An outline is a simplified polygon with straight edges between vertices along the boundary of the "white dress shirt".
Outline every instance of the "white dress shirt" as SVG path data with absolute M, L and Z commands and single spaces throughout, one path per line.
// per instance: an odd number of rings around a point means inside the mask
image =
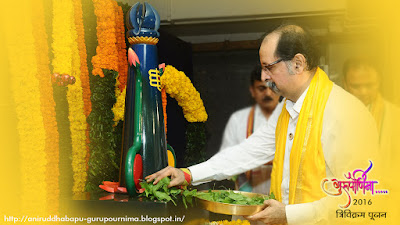
M 234 146 L 239 144 L 247 138 L 247 132 L 249 115 L 251 111 L 252 106 L 238 110 L 231 115 L 225 128 L 221 145 L 219 152 L 225 149 L 229 150 L 231 146 Z M 263 165 L 259 167 L 254 169 L 253 168 L 254 174 L 252 181 L 256 181 L 251 183 L 252 188 L 251 192 L 264 194 L 268 194 L 270 189 L 271 181 L 271 175 L 272 165 Z M 267 126 L 268 120 L 263 114 L 258 104 L 256 104 L 254 111 L 253 132 L 262 127 Z M 241 216 L 236 216 L 232 216 L 232 220 L 245 220 L 245 218 Z M 250 224 L 253 225 L 257 225 L 262 224 L 261 222 L 251 221 Z M 244 174 L 240 174 L 238 179 L 247 179 Z
M 358 165 L 363 168 L 369 165 L 368 159 L 374 158 L 374 154 L 378 147 L 378 135 L 374 121 L 367 109 L 360 101 L 340 87 L 334 84 L 326 105 L 324 112 L 323 125 L 321 137 L 321 141 L 325 160 L 327 177 L 335 177 L 342 178 L 344 173 L 351 170 L 354 170 L 353 166 Z M 251 136 L 240 144 L 220 152 L 205 162 L 189 167 L 192 174 L 192 184 L 196 185 L 213 180 L 222 180 L 260 166 L 270 161 L 274 158 L 275 148 L 275 131 L 279 116 L 282 110 L 283 104 L 279 104 L 271 116 L 266 127 L 259 129 Z M 286 215 L 288 224 L 310 224 L 319 222 L 327 218 L 321 212 L 325 203 L 325 198 L 314 202 L 309 203 L 288 205 L 290 170 L 289 158 L 298 118 L 307 90 L 301 96 L 296 103 L 286 100 L 286 107 L 290 116 L 285 153 L 282 185 L 281 183 L 282 201 L 286 206 Z M 354 151 L 362 148 L 365 155 L 355 155 Z M 288 137 L 292 132 L 293 138 Z
M 225 128 L 221 145 L 220 151 L 229 147 L 239 144 L 247 138 L 247 133 L 248 119 L 252 106 L 238 110 L 231 115 Z M 256 104 L 254 112 L 254 119 L 253 132 L 262 127 L 266 126 L 268 120 L 263 114 L 258 104 Z

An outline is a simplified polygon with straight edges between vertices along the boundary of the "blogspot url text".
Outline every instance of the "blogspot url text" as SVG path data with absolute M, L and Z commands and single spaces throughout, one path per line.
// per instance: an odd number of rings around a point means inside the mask
M 177 216 L 157 217 L 152 217 L 147 215 L 143 215 L 135 217 L 123 216 L 125 217 L 70 217 L 66 215 L 61 217 L 56 215 L 52 216 L 44 217 L 40 217 L 24 216 L 20 217 L 10 216 L 4 215 L 4 222 L 14 223 L 33 222 L 58 222 L 81 223 L 85 223 L 89 224 L 93 222 L 113 223 L 116 222 L 145 222 L 149 223 L 150 222 L 155 224 L 159 223 L 161 224 L 165 222 L 183 222 L 185 218 L 185 215 L 181 216 L 182 217 Z

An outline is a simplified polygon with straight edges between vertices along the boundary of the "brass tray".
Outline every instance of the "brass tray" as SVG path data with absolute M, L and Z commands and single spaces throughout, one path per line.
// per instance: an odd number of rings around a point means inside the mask
M 198 206 L 211 212 L 222 214 L 231 215 L 236 215 L 245 216 L 252 215 L 258 212 L 263 210 L 263 205 L 243 205 L 233 204 L 223 203 L 206 200 L 196 197 L 196 199 Z M 260 196 L 265 197 L 266 195 L 255 193 L 236 191 L 232 192 L 239 193 L 248 197 L 253 197 Z M 214 190 L 211 192 L 217 192 L 220 190 Z M 209 192 L 207 191 L 199 191 L 202 192 Z

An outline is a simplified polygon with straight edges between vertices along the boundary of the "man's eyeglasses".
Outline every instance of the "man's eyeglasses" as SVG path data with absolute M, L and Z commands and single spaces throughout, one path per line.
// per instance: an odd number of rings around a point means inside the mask
M 282 57 L 281 59 L 279 59 L 267 65 L 263 66 L 263 70 L 265 70 L 267 72 L 271 72 L 271 70 L 275 64 L 279 63 L 279 62 L 283 61 Z

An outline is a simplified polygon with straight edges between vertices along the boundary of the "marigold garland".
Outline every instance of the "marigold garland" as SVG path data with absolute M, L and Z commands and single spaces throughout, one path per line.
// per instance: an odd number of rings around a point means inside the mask
M 114 181 L 118 180 L 120 152 L 117 148 L 121 144 L 120 137 L 121 126 L 114 128 L 113 123 L 114 115 L 111 109 L 115 102 L 116 81 L 118 68 L 118 58 L 116 28 L 116 4 L 111 0 L 93 0 L 95 11 L 97 18 L 97 39 L 99 44 L 96 49 L 96 56 L 92 57 L 93 69 L 92 73 L 95 75 L 91 80 L 92 102 L 92 111 L 88 119 L 91 128 L 90 133 L 91 141 L 90 145 L 91 153 L 89 161 L 89 175 L 86 190 L 97 190 L 102 181 L 106 180 L 110 180 Z
M 96 55 L 97 39 L 97 33 L 96 29 L 97 25 L 96 22 L 97 18 L 94 12 L 94 6 L 92 0 L 82 0 L 82 11 L 84 12 L 83 17 L 85 39 L 87 58 L 86 60 L 89 73 L 89 85 L 90 85 L 90 81 L 92 77 L 91 73 L 93 69 L 93 65 L 91 63 L 91 59 Z M 90 156 L 90 147 L 86 157 L 87 171 L 89 168 L 88 164 Z M 89 136 L 89 139 L 87 139 L 88 145 L 90 144 L 90 127 L 88 123 L 87 135 Z M 87 96 L 84 90 L 84 98 L 89 97 L 88 101 L 92 104 L 91 100 L 91 96 Z M 90 114 L 92 107 L 90 107 L 90 111 L 85 113 L 89 113 L 87 119 Z M 90 91 L 90 86 L 88 88 Z M 92 95 L 92 90 L 90 94 Z
M 87 151 L 86 138 L 87 124 L 84 109 L 83 94 L 81 78 L 81 59 L 78 47 L 78 40 L 85 36 L 79 37 L 76 28 L 76 23 L 75 19 L 77 14 L 80 13 L 74 11 L 74 8 L 81 7 L 79 0 L 74 0 L 71 4 L 72 9 L 71 22 L 71 33 L 73 42 L 71 43 L 72 53 L 72 74 L 76 80 L 75 84 L 71 85 L 68 85 L 67 99 L 69 104 L 69 114 L 72 145 L 72 164 L 74 184 L 73 185 L 73 194 L 83 193 L 87 179 L 86 162 L 86 149 Z M 81 35 L 84 35 L 83 29 L 81 33 Z M 81 18 L 82 14 L 78 15 Z M 81 21 L 77 23 L 82 23 L 82 19 Z M 74 4 L 78 4 L 75 7 Z
M 112 0 L 93 0 L 95 8 L 95 14 L 97 17 L 97 31 L 98 45 L 96 49 L 97 55 L 92 58 L 93 69 L 92 74 L 95 75 L 99 75 L 100 77 L 104 77 L 104 74 L 101 68 L 105 68 L 111 70 L 118 71 L 118 54 L 117 49 L 115 44 L 117 43 L 116 34 L 115 14 L 114 5 Z
M 57 128 L 55 106 L 55 102 L 53 96 L 53 89 L 52 84 L 49 78 L 51 73 L 49 67 L 50 62 L 48 54 L 48 50 L 49 50 L 47 41 L 48 37 L 44 26 L 45 22 L 44 14 L 43 1 L 37 1 L 37 3 L 33 4 L 32 11 L 34 16 L 32 20 L 35 31 L 33 33 L 35 41 L 37 65 L 38 70 L 36 76 L 39 81 L 39 87 L 41 95 L 41 110 L 43 117 L 43 124 L 45 129 L 46 135 L 45 151 L 47 160 L 45 177 L 46 176 L 47 189 L 48 195 L 46 199 L 47 201 L 47 211 L 51 214 L 57 214 L 59 206 L 59 161 L 59 134 Z
M 117 38 L 116 46 L 118 54 L 118 78 L 116 83 L 115 94 L 117 101 L 115 105 L 113 106 L 112 111 L 114 112 L 114 116 L 115 126 L 120 121 L 124 119 L 126 86 L 128 69 L 127 55 L 126 48 L 125 37 L 124 14 L 121 6 L 119 6 L 117 2 L 113 2 L 116 18 L 115 16 L 116 32 L 116 40 Z
M 75 194 L 83 192 L 87 177 L 85 164 L 86 160 L 86 137 L 86 131 L 87 127 L 86 118 L 83 111 L 82 90 L 80 76 L 80 60 L 78 48 L 76 41 L 77 39 L 77 32 L 75 28 L 74 15 L 74 10 L 72 2 L 68 1 L 53 1 L 53 8 L 54 17 L 53 28 L 53 39 L 54 61 L 53 59 L 54 72 L 63 73 L 75 76 L 76 84 L 68 86 L 67 97 L 69 108 L 69 113 L 68 117 L 70 121 L 71 140 L 72 148 L 72 159 L 73 183 L 72 192 Z
M 117 98 L 116 102 L 113 107 L 112 110 L 114 114 L 114 125 L 117 125 L 118 122 L 124 120 L 125 106 L 126 88 L 126 86 L 121 93 L 119 93 L 119 89 L 117 89 L 117 95 L 116 93 Z
M 81 75 L 80 77 L 82 84 L 83 95 L 84 107 L 85 116 L 87 117 L 90 113 L 91 109 L 91 103 L 90 99 L 91 91 L 90 93 L 89 74 L 87 62 L 87 56 L 85 40 L 85 32 L 83 24 L 83 17 L 82 4 L 81 0 L 75 0 L 73 1 L 74 5 L 74 9 L 75 21 L 76 29 L 78 37 L 77 40 L 81 65 Z
M 188 122 L 204 122 L 207 120 L 208 116 L 205 110 L 202 99 L 200 98 L 200 94 L 196 90 L 188 77 L 182 72 L 178 70 L 172 66 L 168 65 L 165 69 L 164 73 L 161 77 L 161 87 L 166 89 L 166 91 L 171 97 L 176 99 L 178 103 L 183 109 L 184 116 Z
M 87 56 L 85 40 L 85 32 L 83 22 L 83 17 L 82 4 L 81 0 L 73 0 L 74 6 L 75 23 L 77 34 L 77 40 L 79 52 L 80 62 L 80 68 L 81 72 L 80 79 L 82 83 L 83 98 L 84 108 L 84 113 L 86 118 L 88 117 L 91 111 L 91 102 L 90 97 L 91 95 L 89 79 L 89 74 L 87 62 Z M 90 151 L 89 146 L 90 141 L 89 134 L 89 128 L 88 126 L 85 132 L 86 138 L 86 164 L 87 166 L 88 156 Z
M 125 37 L 124 14 L 121 6 L 119 6 L 117 2 L 113 0 L 115 11 L 116 11 L 115 15 L 116 15 L 115 21 L 116 25 L 116 40 L 117 40 L 116 44 L 118 55 L 118 87 L 120 92 L 122 92 L 126 85 L 127 79 L 128 68 L 127 57 L 126 45 L 125 41 Z
M 163 113 L 164 117 L 165 134 L 167 135 L 167 113 L 166 109 L 167 105 L 167 96 L 165 88 L 163 88 L 161 92 L 162 100 Z
M 35 52 L 34 39 L 33 35 L 34 30 L 31 19 L 33 18 L 31 1 L 17 2 L 24 5 L 24 7 L 15 8 L 12 17 L 7 19 L 18 21 L 19 27 L 8 26 L 4 35 L 7 37 L 8 45 L 9 66 L 11 78 L 11 85 L 13 92 L 13 96 L 15 103 L 15 109 L 18 120 L 17 128 L 19 136 L 19 157 L 21 176 L 21 193 L 17 194 L 21 202 L 18 202 L 21 207 L 20 213 L 30 216 L 44 216 L 46 212 L 45 209 L 47 195 L 46 172 L 46 165 L 47 163 L 45 150 L 46 140 L 46 133 L 43 122 L 40 97 L 39 82 L 36 76 L 38 71 Z M 18 18 L 22 13 L 25 19 Z

